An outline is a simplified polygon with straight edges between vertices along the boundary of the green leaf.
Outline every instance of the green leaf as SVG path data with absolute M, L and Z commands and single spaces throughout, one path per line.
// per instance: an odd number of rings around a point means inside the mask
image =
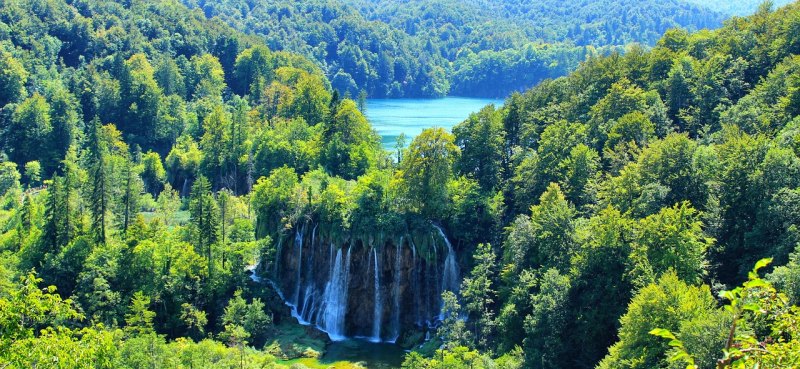
M 760 308 L 758 304 L 754 303 L 748 303 L 743 306 L 743 309 L 747 311 L 751 311 L 755 312 L 759 310 Z
M 747 282 L 743 285 L 747 288 L 749 288 L 768 287 L 769 285 L 768 283 L 761 279 L 754 279 Z
M 755 272 L 764 267 L 765 267 L 771 263 L 773 259 L 771 258 L 764 258 L 766 259 L 762 259 L 757 262 L 753 270 Z
M 659 337 L 672 340 L 677 340 L 673 333 L 672 333 L 668 330 L 660 328 L 657 328 L 650 331 L 649 334 Z

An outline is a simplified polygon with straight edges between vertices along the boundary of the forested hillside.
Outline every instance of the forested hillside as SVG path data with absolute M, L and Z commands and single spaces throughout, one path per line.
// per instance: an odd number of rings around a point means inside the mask
M 530 2 L 473 0 L 467 1 L 441 0 L 410 1 L 378 0 L 341 1 L 205 0 L 184 2 L 200 8 L 210 17 L 218 17 L 240 30 L 264 37 L 271 49 L 299 52 L 318 62 L 337 90 L 356 97 L 362 89 L 371 97 L 440 97 L 445 95 L 503 97 L 511 92 L 530 88 L 543 79 L 562 76 L 573 69 L 589 55 L 603 54 L 632 42 L 652 45 L 668 28 L 681 27 L 693 30 L 719 27 L 723 15 L 677 0 L 657 1 L 608 0 L 573 2 L 566 8 L 560 0 Z
M 386 152 L 356 102 L 339 96 L 316 63 L 296 54 L 270 50 L 261 37 L 247 36 L 176 1 L 37 0 L 0 2 L 0 106 L 0 368 L 176 368 L 355 367 L 359 364 L 318 361 L 329 340 L 359 336 L 408 348 L 404 368 L 795 368 L 800 366 L 800 233 L 800 4 L 732 20 L 717 31 L 668 30 L 649 51 L 632 45 L 625 52 L 589 58 L 573 73 L 508 97 L 502 107 L 486 106 L 450 131 L 431 127 L 395 153 Z
M 755 13 L 759 6 L 765 2 L 762 0 L 739 0 L 735 1 L 723 0 L 684 0 L 687 2 L 725 14 L 740 16 L 746 16 Z M 775 6 L 783 6 L 792 3 L 792 0 L 773 0 L 772 3 Z

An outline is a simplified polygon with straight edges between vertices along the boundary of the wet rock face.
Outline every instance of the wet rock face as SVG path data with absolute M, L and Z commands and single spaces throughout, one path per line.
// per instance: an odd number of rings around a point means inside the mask
M 458 274 L 453 262 L 447 263 L 448 250 L 452 250 L 439 233 L 413 237 L 409 236 L 380 242 L 357 239 L 341 243 L 333 242 L 327 237 L 317 233 L 317 227 L 310 223 L 297 227 L 292 235 L 281 240 L 277 255 L 278 262 L 272 273 L 284 299 L 293 307 L 293 314 L 302 323 L 316 326 L 325 331 L 334 339 L 349 337 L 365 337 L 375 341 L 394 341 L 406 330 L 413 327 L 425 327 L 436 323 L 441 305 L 441 293 L 446 284 Z

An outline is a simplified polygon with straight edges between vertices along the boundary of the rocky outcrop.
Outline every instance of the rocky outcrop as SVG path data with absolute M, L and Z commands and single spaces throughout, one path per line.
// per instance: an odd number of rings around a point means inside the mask
M 278 239 L 274 260 L 264 275 L 271 275 L 284 300 L 292 307 L 292 314 L 303 324 L 317 326 L 335 340 L 351 337 L 363 337 L 375 341 L 394 341 L 405 331 L 414 328 L 423 330 L 436 325 L 441 307 L 441 293 L 446 289 L 455 291 L 460 283 L 457 256 L 442 230 L 433 226 L 428 230 L 394 238 L 384 237 L 368 237 L 337 240 L 322 233 L 314 223 L 305 223 L 297 226 L 288 234 Z

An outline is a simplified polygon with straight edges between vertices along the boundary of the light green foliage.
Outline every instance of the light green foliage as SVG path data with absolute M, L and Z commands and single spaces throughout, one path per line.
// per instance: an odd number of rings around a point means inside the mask
M 611 347 L 608 356 L 599 363 L 598 368 L 669 368 L 665 355 L 670 347 L 664 341 L 650 334 L 653 329 L 660 328 L 678 332 L 682 327 L 709 319 L 720 313 L 716 308 L 716 302 L 707 287 L 696 287 L 685 284 L 673 273 L 666 273 L 655 283 L 643 287 L 632 299 L 625 314 L 620 321 L 619 342 Z
M 245 50 L 236 57 L 234 73 L 236 81 L 237 92 L 243 95 L 254 92 L 252 88 L 258 88 L 259 83 L 268 83 L 273 79 L 274 67 L 274 62 L 270 50 L 264 46 L 256 46 Z
M 23 340 L 35 337 L 38 329 L 57 323 L 63 320 L 76 319 L 81 317 L 79 313 L 73 309 L 69 300 L 64 301 L 55 291 L 55 287 L 49 287 L 45 289 L 40 289 L 39 284 L 43 281 L 32 274 L 28 274 L 19 279 L 18 283 L 8 290 L 3 290 L 0 296 L 0 324 L 3 334 L 0 338 L 0 358 L 20 349 L 15 346 Z
M 13 162 L 8 161 L 0 162 L 0 194 L 4 195 L 10 191 L 19 190 L 20 184 L 21 175 L 17 169 L 17 165 Z
M 168 136 L 168 130 L 160 125 L 159 114 L 163 93 L 156 81 L 154 75 L 154 69 L 145 55 L 141 54 L 135 54 L 125 61 L 124 71 L 121 77 L 121 93 L 122 99 L 121 104 L 124 110 L 122 120 L 118 123 L 120 128 L 127 133 L 134 135 L 135 139 L 130 141 L 143 145 L 151 145 Z
M 149 310 L 151 301 L 149 297 L 146 297 L 142 292 L 137 292 L 133 297 L 129 311 L 125 316 L 126 330 L 130 334 L 135 336 L 148 334 L 154 332 L 153 327 L 153 318 L 155 317 L 155 313 Z
M 485 350 L 491 345 L 488 340 L 494 332 L 494 321 L 493 313 L 489 308 L 495 303 L 496 295 L 492 283 L 496 276 L 496 256 L 490 244 L 479 244 L 474 255 L 475 265 L 470 274 L 462 283 L 460 291 L 465 304 L 464 309 L 467 315 L 471 331 L 479 347 Z
M 254 172 L 261 176 L 267 176 L 275 169 L 285 166 L 292 167 L 301 174 L 318 166 L 320 152 L 319 141 L 317 137 L 322 126 L 310 127 L 301 119 L 294 119 L 288 120 L 276 119 L 273 123 L 271 129 L 265 130 L 257 140 L 254 158 Z
M 800 305 L 800 250 L 796 250 L 792 255 L 790 261 L 787 265 L 778 267 L 768 276 L 768 280 L 779 290 L 787 295 L 791 304 Z
M 286 113 L 288 117 L 299 117 L 304 119 L 306 123 L 313 126 L 323 122 L 331 112 L 329 110 L 329 105 L 331 102 L 331 95 L 325 87 L 324 82 L 320 76 L 306 73 L 303 72 L 296 83 L 296 91 L 292 101 L 288 105 L 286 109 Z M 334 116 L 333 119 L 349 119 L 344 116 L 340 117 Z M 353 116 L 354 113 L 348 111 L 344 113 Z M 338 115 L 341 108 L 336 108 L 336 114 Z M 353 109 L 349 106 L 345 106 L 346 109 Z M 361 127 L 355 127 L 355 129 L 364 129 Z M 358 132 L 358 134 L 364 134 L 367 132 Z M 351 123 L 355 125 L 359 123 Z M 352 119 L 358 119 L 354 117 Z
M 265 337 L 265 333 L 268 327 L 271 323 L 271 319 L 265 310 L 265 305 L 260 299 L 256 298 L 249 302 L 242 298 L 242 291 L 238 290 L 228 302 L 223 314 L 221 322 L 225 328 L 225 335 L 229 335 L 229 340 L 240 340 L 250 338 L 257 342 L 262 342 Z M 243 336 L 240 328 L 247 334 Z
M 514 269 L 519 270 L 527 268 L 555 268 L 561 271 L 568 271 L 570 258 L 575 251 L 575 242 L 573 238 L 575 210 L 571 204 L 567 202 L 558 184 L 551 184 L 548 189 L 541 197 L 539 205 L 532 206 L 530 217 L 520 216 L 509 229 L 509 235 L 505 246 L 504 257 L 506 262 L 514 264 Z
M 200 150 L 196 142 L 190 136 L 181 136 L 171 150 L 165 160 L 167 174 L 169 182 L 184 195 L 187 193 L 188 189 L 186 185 L 189 181 L 194 179 L 199 173 L 201 163 L 204 155 Z
M 562 340 L 565 326 L 567 322 L 566 310 L 570 281 L 569 277 L 561 274 L 555 269 L 548 269 L 540 278 L 538 282 L 538 292 L 530 296 L 531 312 L 525 319 L 525 328 L 526 336 L 523 342 L 526 365 L 534 366 L 542 368 L 558 368 L 567 347 Z
M 25 84 L 28 77 L 28 73 L 20 62 L 9 53 L 3 51 L 0 55 L 0 92 L 0 107 L 16 101 L 25 94 Z
M 462 309 L 455 294 L 450 291 L 446 291 L 442 293 L 442 305 L 441 314 L 443 317 L 441 326 L 436 331 L 437 338 L 441 341 L 444 347 L 451 350 L 468 344 L 472 338 L 470 333 L 466 326 L 465 322 L 462 316 Z
M 141 176 L 144 186 L 145 191 L 155 196 L 159 194 L 164 187 L 164 183 L 166 180 L 166 173 L 159 154 L 151 151 L 145 154 L 142 159 L 143 170 L 142 171 Z
M 748 277 L 748 281 L 741 286 L 731 290 L 721 292 L 720 297 L 730 302 L 723 308 L 728 318 L 723 327 L 727 331 L 716 362 L 716 369 L 733 368 L 768 367 L 792 367 L 800 362 L 797 322 L 799 312 L 797 307 L 787 303 L 786 296 L 777 292 L 771 284 L 759 277 L 759 270 L 770 264 L 772 259 L 763 259 L 758 261 Z M 657 328 L 650 331 L 652 335 L 670 340 L 669 344 L 673 349 L 669 361 L 685 361 L 687 369 L 698 369 L 696 352 L 686 348 L 681 334 L 680 339 L 668 329 Z M 763 317 L 772 321 L 772 329 L 759 334 L 746 329 L 748 323 L 757 325 Z M 704 364 L 710 362 L 710 358 L 701 356 Z M 710 368 L 710 365 L 702 365 Z
M 605 96 L 601 99 L 591 108 L 588 135 L 591 142 L 597 150 L 601 149 L 605 146 L 614 147 L 622 135 L 621 131 L 629 126 L 635 125 L 640 126 L 637 130 L 642 130 L 645 124 L 638 122 L 631 122 L 635 119 L 642 120 L 643 116 L 642 112 L 647 109 L 646 101 L 643 90 L 630 84 L 629 80 L 623 80 L 613 84 Z M 645 136 L 645 132 L 638 132 L 629 137 L 634 140 L 638 138 L 643 140 L 647 138 L 635 136 Z M 609 143 L 610 138 L 616 139 Z M 628 115 L 637 113 L 641 115 Z
M 35 187 L 41 184 L 41 164 L 37 161 L 33 161 L 25 164 L 24 170 L 24 174 L 28 182 L 29 186 Z
M 331 174 L 346 179 L 354 179 L 363 174 L 369 169 L 375 167 L 379 158 L 379 138 L 377 134 L 371 127 L 352 100 L 343 100 L 336 108 L 335 113 L 325 126 L 320 138 L 321 142 L 320 164 Z
M 572 261 L 571 291 L 569 297 L 572 311 L 580 311 L 571 316 L 572 322 L 568 325 L 566 343 L 570 347 L 581 347 L 578 353 L 572 350 L 572 358 L 585 362 L 597 362 L 607 354 L 607 347 L 617 341 L 618 318 L 624 314 L 626 306 L 619 301 L 629 301 L 633 293 L 633 285 L 630 274 L 632 264 L 629 258 L 632 251 L 636 222 L 613 208 L 608 207 L 600 211 L 586 222 L 579 225 L 576 230 L 576 238 L 580 247 Z
M 159 195 L 157 201 L 158 206 L 157 211 L 164 225 L 168 226 L 172 223 L 176 213 L 179 209 L 181 204 L 179 195 L 177 191 L 173 190 L 171 186 L 167 183 L 162 191 Z
M 600 159 L 598 155 L 594 150 L 583 144 L 579 144 L 571 149 L 569 157 L 562 164 L 565 169 L 564 173 L 564 177 L 560 183 L 565 193 L 566 199 L 577 206 L 587 205 L 592 202 L 594 195 L 591 187 L 596 183 L 598 173 L 600 166 Z
M 657 214 L 652 215 L 639 221 L 636 237 L 631 256 L 634 266 L 634 277 L 640 285 L 658 280 L 659 276 L 670 270 L 674 271 L 679 278 L 689 283 L 699 283 L 707 270 L 706 252 L 713 243 L 713 239 L 707 238 L 703 233 L 697 211 L 691 207 L 688 203 L 684 202 L 671 208 L 664 208 Z
M 169 96 L 173 95 L 184 98 L 186 97 L 186 86 L 185 75 L 177 63 L 175 59 L 166 57 L 156 62 L 154 77 L 165 96 Z
M 615 150 L 619 145 L 632 142 L 641 147 L 645 145 L 648 141 L 654 137 L 655 133 L 655 127 L 648 117 L 639 111 L 634 111 L 618 118 L 610 128 L 605 146 L 605 150 Z
M 352 190 L 350 205 L 353 207 L 349 218 L 352 229 L 356 232 L 363 234 L 369 234 L 376 229 L 381 229 L 391 226 L 395 214 L 392 211 L 389 201 L 391 194 L 389 193 L 390 189 L 391 173 L 387 171 L 371 171 L 358 179 Z
M 521 351 L 518 350 L 494 360 L 476 351 L 473 351 L 466 347 L 457 347 L 452 349 L 438 350 L 431 359 L 427 359 L 414 352 L 408 355 L 403 363 L 402 368 L 407 369 L 483 369 L 495 368 L 502 369 L 517 369 L 522 367 Z
M 493 106 L 487 106 L 477 113 L 473 113 L 462 123 L 452 129 L 455 136 L 455 143 L 459 148 L 462 154 L 457 163 L 460 172 L 478 181 L 482 189 L 486 191 L 491 191 L 495 189 L 501 177 L 503 154 L 503 143 L 505 139 L 500 114 Z
M 220 234 L 219 233 L 220 218 L 218 206 L 211 193 L 211 187 L 206 177 L 200 176 L 193 185 L 189 202 L 190 221 L 192 226 L 191 231 L 193 234 L 192 240 L 198 252 L 206 257 L 211 266 L 213 254 L 212 256 L 213 245 L 218 242 Z
M 396 176 L 396 184 L 401 192 L 401 205 L 411 212 L 415 212 L 431 218 L 441 217 L 447 205 L 447 183 L 452 178 L 453 166 L 459 155 L 458 147 L 454 143 L 454 137 L 441 128 L 425 129 L 421 134 L 414 139 L 404 155 Z
M 299 180 L 297 175 L 293 169 L 286 167 L 275 169 L 268 177 L 262 177 L 253 189 L 252 204 L 257 215 L 256 234 L 259 238 L 269 235 L 273 232 L 282 230 L 287 224 L 291 224 L 291 216 L 292 202 L 295 196 L 297 187 Z
M 50 111 L 50 106 L 45 98 L 41 95 L 36 93 L 18 105 L 14 111 L 9 129 L 10 139 L 9 155 L 12 160 L 18 163 L 26 163 L 35 160 L 39 155 L 41 149 L 48 147 L 48 139 L 52 129 Z
M 546 127 L 539 138 L 537 151 L 528 151 L 514 169 L 514 176 L 512 180 L 514 201 L 517 211 L 526 212 L 548 188 L 552 182 L 570 184 L 571 195 L 580 197 L 582 182 L 587 181 L 591 171 L 592 156 L 597 154 L 577 147 L 587 144 L 586 126 L 559 121 Z M 583 163 L 589 167 L 580 168 Z M 583 160 L 581 155 L 587 155 Z
M 195 99 L 208 99 L 211 101 L 219 101 L 222 97 L 222 92 L 225 87 L 225 73 L 219 60 L 212 55 L 207 54 L 192 56 L 189 84 L 190 90 L 190 95 Z
M 227 161 L 227 153 L 230 148 L 229 142 L 231 139 L 230 132 L 231 118 L 229 114 L 222 105 L 215 105 L 210 113 L 206 115 L 203 121 L 203 134 L 199 144 L 200 151 L 203 153 L 203 160 L 201 165 L 202 171 L 212 182 L 217 183 L 221 182 Z

